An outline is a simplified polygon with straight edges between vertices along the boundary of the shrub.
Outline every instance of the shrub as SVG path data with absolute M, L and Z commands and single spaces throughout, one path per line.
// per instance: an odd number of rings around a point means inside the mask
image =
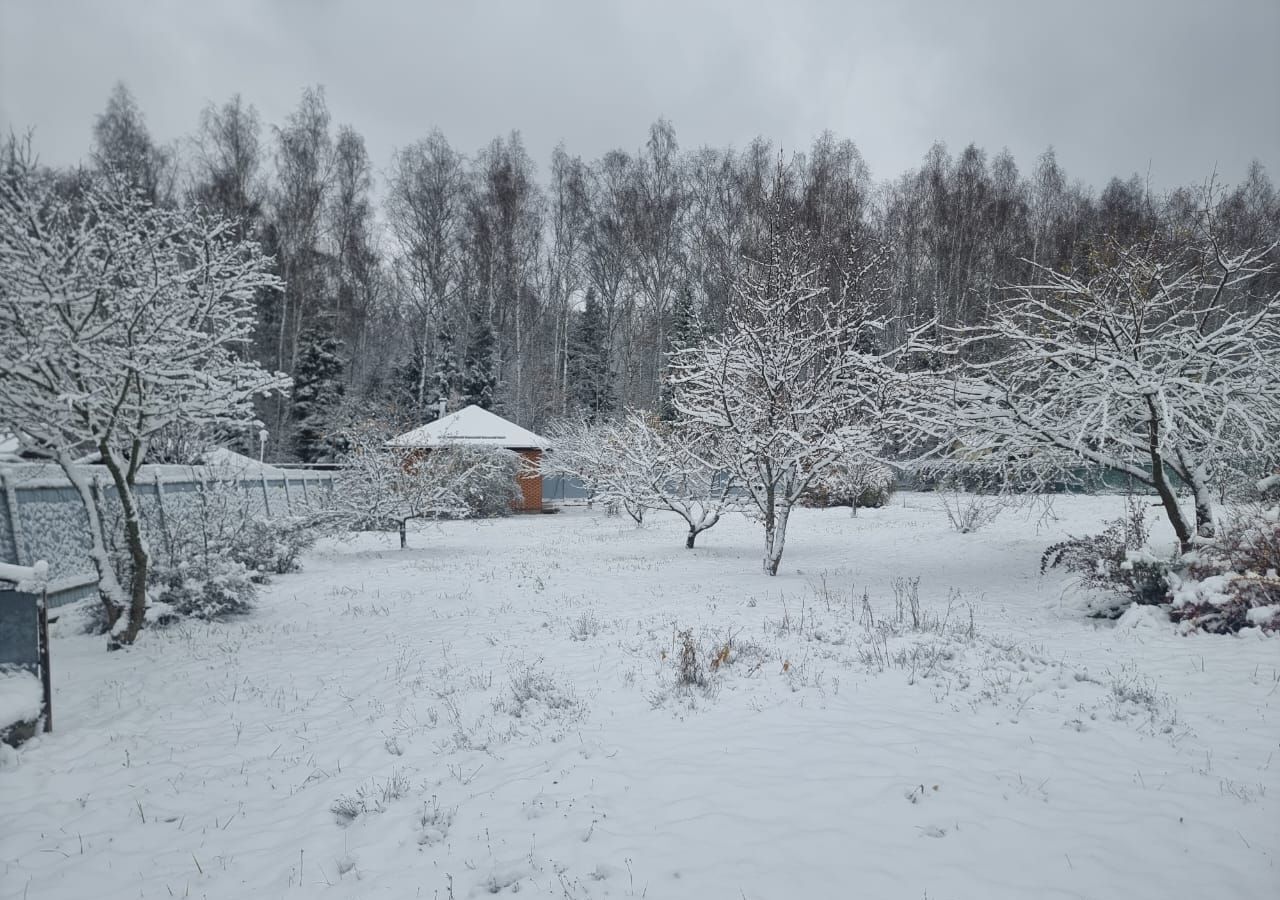
M 265 582 L 271 574 L 286 574 L 298 571 L 300 556 L 313 545 L 316 539 L 316 531 L 305 517 L 293 516 L 280 518 L 254 517 L 248 520 L 243 527 L 232 536 L 227 548 L 228 555 L 252 572 L 255 581 Z
M 939 496 L 951 527 L 959 533 L 975 533 L 995 521 L 1011 502 L 1007 496 L 1000 494 L 972 493 L 967 491 L 964 485 L 960 485 L 958 489 L 952 488 L 940 492 Z
M 1159 559 L 1146 549 L 1149 533 L 1144 506 L 1141 498 L 1130 496 L 1126 501 L 1126 514 L 1109 522 L 1102 532 L 1094 535 L 1072 536 L 1047 548 L 1041 556 L 1040 570 L 1042 574 L 1050 568 L 1062 567 L 1076 575 L 1082 584 L 1090 588 L 1120 594 L 1121 602 L 1102 611 L 1106 615 L 1117 615 L 1128 603 L 1159 604 L 1167 602 L 1166 576 L 1173 562 Z
M 1213 544 L 1184 556 L 1185 570 L 1169 574 L 1170 618 L 1182 624 L 1184 630 L 1197 630 L 1215 633 L 1233 633 L 1248 627 L 1258 627 L 1267 632 L 1280 630 L 1280 510 L 1255 508 L 1245 511 L 1224 527 Z
M 466 481 L 463 493 L 468 518 L 488 518 L 511 515 L 512 502 L 519 499 L 516 478 L 523 462 L 514 454 L 507 454 L 497 458 L 493 468 L 479 471 Z
M 148 615 L 158 624 L 171 623 L 182 618 L 215 619 L 246 612 L 256 597 L 256 585 L 266 583 L 271 575 L 297 571 L 300 556 L 316 541 L 312 518 L 300 516 L 268 517 L 260 514 L 245 492 L 239 479 L 234 474 L 226 478 L 211 478 L 177 503 L 171 498 L 165 503 L 163 515 L 149 507 L 143 522 L 152 553 L 147 587 L 153 609 Z M 120 539 L 123 529 L 118 506 L 110 505 L 106 535 L 114 567 L 125 584 L 132 576 L 131 559 Z M 90 626 L 104 629 L 105 618 L 95 619 Z
M 677 683 L 682 686 L 692 687 L 705 685 L 705 674 L 699 650 L 690 628 L 678 632 L 677 637 L 679 644 L 677 651 Z
M 181 566 L 154 565 L 150 591 L 151 604 L 147 614 L 154 624 L 167 624 L 186 618 L 213 620 L 247 612 L 256 596 L 257 588 L 249 570 L 240 562 L 220 556 L 214 556 L 205 561 L 196 560 Z
M 862 508 L 880 508 L 888 503 L 894 491 L 895 481 L 893 473 L 886 465 L 870 460 L 859 460 L 838 463 L 827 469 L 810 487 L 801 499 L 803 505 L 813 507 L 849 506 L 853 509 Z
M 1130 498 L 1126 515 L 1110 523 L 1100 535 L 1070 538 L 1047 549 L 1041 559 L 1041 571 L 1061 565 L 1076 573 L 1086 586 L 1116 593 L 1121 601 L 1101 613 L 1114 616 L 1130 603 L 1166 606 L 1171 620 L 1180 623 L 1183 632 L 1234 633 L 1253 626 L 1268 632 L 1280 630 L 1280 510 L 1257 507 L 1246 510 L 1222 528 L 1216 540 L 1170 561 L 1159 559 L 1146 549 L 1147 529 L 1140 501 Z

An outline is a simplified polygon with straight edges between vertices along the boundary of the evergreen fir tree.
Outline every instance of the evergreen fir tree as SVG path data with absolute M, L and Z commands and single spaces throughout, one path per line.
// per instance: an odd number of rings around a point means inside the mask
M 397 422 L 409 426 L 416 426 L 436 420 L 439 416 L 439 404 L 442 399 L 455 408 L 463 386 L 463 372 L 459 365 L 453 332 L 447 325 L 442 325 L 437 334 L 435 359 L 428 363 L 428 373 L 423 382 L 423 349 L 415 345 L 409 357 L 400 360 L 393 368 L 386 396 L 396 411 Z
M 422 365 L 422 352 L 420 347 L 414 346 L 411 350 L 409 356 L 403 358 L 395 364 L 390 375 L 386 396 L 388 404 L 392 411 L 392 418 L 397 426 L 414 427 L 423 423 L 426 408 L 425 397 L 420 397 L 419 387 Z
M 439 404 L 442 399 L 447 403 L 446 410 L 455 403 L 456 398 L 463 388 L 464 374 L 458 363 L 452 331 L 447 324 L 441 326 L 437 336 L 437 354 L 435 367 L 431 376 L 430 393 L 430 407 L 426 412 L 426 421 L 433 421 L 439 417 Z
M 568 349 L 568 387 L 570 403 L 592 423 L 607 418 L 616 410 L 617 401 L 613 391 L 614 375 L 609 364 L 608 336 L 603 309 L 593 290 L 589 290 L 584 307 L 575 324 Z
M 302 347 L 293 375 L 294 379 L 291 418 L 296 423 L 292 441 L 294 451 L 300 461 L 310 463 L 334 459 L 337 447 L 329 436 L 334 430 L 332 421 L 346 392 L 342 378 L 345 366 L 340 354 L 344 344 L 331 335 L 312 329 L 302 337 Z
M 467 345 L 462 376 L 463 405 L 476 405 L 487 410 L 493 408 L 497 387 L 497 374 L 495 356 L 495 338 L 492 325 L 481 308 L 472 317 L 469 340 Z
M 687 285 L 677 294 L 672 310 L 671 328 L 668 333 L 669 351 L 675 351 L 697 345 L 705 335 L 705 329 L 698 315 L 691 289 Z M 661 421 L 672 422 L 677 418 L 673 398 L 673 392 L 669 378 L 664 376 L 661 388 L 658 413 Z

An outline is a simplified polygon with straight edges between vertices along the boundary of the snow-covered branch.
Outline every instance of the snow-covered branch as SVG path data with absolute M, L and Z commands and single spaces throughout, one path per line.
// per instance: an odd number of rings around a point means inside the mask
M 919 342 L 915 348 L 934 354 L 946 350 L 961 361 L 946 373 L 927 374 L 928 387 L 914 399 L 935 427 L 931 439 L 970 459 L 1020 466 L 1036 461 L 1045 473 L 1069 464 L 1072 458 L 1120 472 L 1155 488 L 1183 546 L 1214 534 L 1214 497 L 1231 467 L 1252 459 L 1256 479 L 1280 453 L 1280 296 L 1274 289 L 1262 292 L 1270 251 L 1225 252 L 1216 242 L 1187 240 L 1177 245 L 1108 246 L 1083 272 L 1062 273 L 1040 267 L 1041 280 L 1015 289 L 995 306 L 990 324 L 951 331 L 947 345 Z M 1173 475 L 1190 489 L 1196 502 L 1194 522 L 1180 510 Z
M 543 456 L 542 473 L 577 477 L 587 486 L 595 500 L 622 506 L 637 523 L 642 523 L 646 509 L 661 509 L 680 515 L 688 527 L 685 547 L 693 549 L 698 535 L 716 525 L 724 514 L 742 505 L 731 474 L 717 470 L 709 446 L 695 444 L 688 433 L 632 410 L 620 421 L 591 425 L 575 422 L 563 423 L 552 432 L 553 451 Z
M 814 480 L 839 461 L 873 453 L 879 442 L 878 422 L 892 378 L 884 360 L 874 351 L 881 325 L 865 316 L 866 296 L 879 282 L 880 269 L 856 269 L 856 288 L 833 296 L 816 276 L 805 234 L 776 220 L 767 259 L 745 265 L 737 286 L 737 302 L 727 331 L 698 345 L 679 349 L 672 356 L 670 382 L 680 430 L 695 444 L 713 450 L 715 467 L 728 473 L 744 488 L 765 528 L 765 572 L 776 575 L 791 509 Z
M 406 522 L 416 519 L 461 518 L 471 514 L 477 488 L 505 491 L 504 501 L 515 499 L 518 457 L 510 451 L 461 446 L 424 452 L 387 447 L 388 430 L 373 425 L 349 429 L 341 436 L 349 451 L 341 461 L 342 467 L 335 478 L 333 500 L 323 517 L 332 525 L 345 530 L 398 528 L 402 549 L 406 544 Z

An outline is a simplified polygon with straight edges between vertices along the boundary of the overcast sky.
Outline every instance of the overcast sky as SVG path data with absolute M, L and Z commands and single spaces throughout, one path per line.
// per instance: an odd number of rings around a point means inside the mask
M 404 0 L 200 0 L 196 2 L 0 0 L 0 127 L 34 128 L 41 159 L 52 164 L 74 163 L 89 151 L 92 122 L 116 80 L 124 80 L 137 99 L 155 139 L 165 143 L 193 132 L 201 106 L 240 91 L 268 123 L 282 121 L 307 84 L 324 84 L 335 123 L 351 123 L 364 135 L 375 166 L 385 168 L 393 151 L 439 126 L 458 149 L 471 154 L 498 134 L 517 128 L 540 166 L 558 141 L 589 160 L 612 148 L 636 149 L 657 116 L 672 119 L 682 147 L 742 145 L 761 133 L 790 150 L 803 150 L 823 128 L 855 140 L 878 180 L 915 168 L 933 141 L 945 141 L 954 153 L 972 141 L 993 153 L 1008 146 L 1025 172 L 1050 144 L 1068 173 L 1098 187 L 1112 175 L 1149 174 L 1155 188 L 1204 180 L 1214 169 L 1233 182 L 1255 157 L 1280 181 L 1280 3 L 1275 0 L 1138 0 L 869 2 L 582 0 L 508 2 Z

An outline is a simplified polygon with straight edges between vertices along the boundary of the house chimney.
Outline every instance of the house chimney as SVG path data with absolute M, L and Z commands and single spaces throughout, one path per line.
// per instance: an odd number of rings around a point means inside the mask
M 438 401 L 438 419 L 442 418 L 446 415 L 447 407 L 447 399 L 443 397 Z

